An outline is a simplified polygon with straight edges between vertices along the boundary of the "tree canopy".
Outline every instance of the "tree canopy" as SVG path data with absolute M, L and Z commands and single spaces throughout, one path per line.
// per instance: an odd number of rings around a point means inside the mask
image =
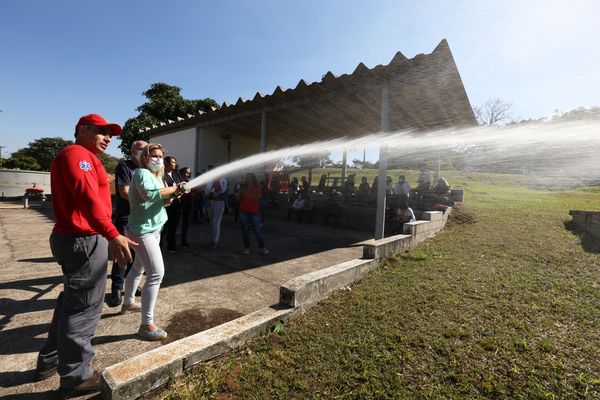
M 29 143 L 28 147 L 20 149 L 15 152 L 7 159 L 2 159 L 1 168 L 28 170 L 33 171 L 49 171 L 51 166 L 52 161 L 61 149 L 73 143 L 73 141 L 64 139 L 60 137 L 44 137 Z M 119 159 L 106 154 L 99 154 L 98 157 L 101 161 L 108 172 L 113 171 Z
M 192 100 L 184 99 L 180 94 L 181 88 L 163 83 L 153 83 L 149 89 L 141 93 L 149 100 L 135 109 L 139 112 L 139 115 L 126 121 L 124 125 L 122 134 L 118 137 L 121 141 L 119 147 L 123 154 L 128 155 L 132 144 L 135 140 L 149 140 L 148 134 L 144 132 L 139 133 L 141 129 L 169 119 L 174 120 L 178 117 L 183 117 L 189 114 L 196 114 L 198 110 L 206 112 L 212 109 L 210 107 L 219 108 L 215 100 L 208 98 L 197 100 Z
M 60 137 L 44 137 L 29 143 L 28 147 L 20 149 L 13 153 L 3 164 L 3 168 L 16 168 L 30 170 L 34 170 L 49 171 L 53 159 L 61 149 L 73 143 L 71 140 L 66 140 Z

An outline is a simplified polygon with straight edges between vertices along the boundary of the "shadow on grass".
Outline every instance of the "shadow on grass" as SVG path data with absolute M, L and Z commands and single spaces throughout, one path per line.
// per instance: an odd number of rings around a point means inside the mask
M 587 232 L 582 228 L 576 224 L 572 221 L 568 221 L 564 223 L 565 229 L 575 234 L 580 237 L 582 248 L 587 252 L 596 254 L 600 254 L 600 239 Z

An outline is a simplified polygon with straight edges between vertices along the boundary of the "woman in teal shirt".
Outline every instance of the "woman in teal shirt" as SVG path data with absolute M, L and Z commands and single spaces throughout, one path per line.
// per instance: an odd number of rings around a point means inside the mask
M 165 207 L 169 205 L 171 200 L 182 195 L 184 191 L 183 186 L 164 187 L 162 176 L 164 172 L 164 165 L 163 160 L 164 150 L 160 144 L 150 144 L 143 150 L 141 158 L 142 168 L 138 168 L 133 174 L 129 193 L 130 213 L 125 235 L 140 245 L 135 249 L 136 257 L 131 269 L 125 281 L 125 293 L 121 314 L 127 314 L 137 312 L 142 312 L 142 320 L 138 333 L 142 338 L 149 340 L 161 340 L 167 337 L 167 333 L 155 325 L 153 315 L 154 308 L 164 273 L 164 264 L 160 247 L 160 232 L 167 219 Z M 135 302 L 134 294 L 145 271 L 147 276 L 145 285 L 142 290 L 141 305 Z

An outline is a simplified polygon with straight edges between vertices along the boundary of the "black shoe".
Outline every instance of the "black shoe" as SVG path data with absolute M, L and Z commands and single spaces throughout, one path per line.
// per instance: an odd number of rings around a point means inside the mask
M 83 395 L 92 393 L 100 391 L 101 380 L 101 376 L 99 372 L 94 371 L 93 375 L 89 378 L 78 385 L 73 387 L 67 388 L 60 387 L 58 390 L 58 396 L 62 399 L 66 399 L 74 397 L 78 397 Z
M 50 377 L 56 373 L 58 365 L 58 356 L 54 355 L 49 357 L 45 357 L 45 358 L 40 355 L 38 355 L 37 363 L 35 372 L 36 374 L 36 380 L 39 381 L 44 380 Z
M 109 296 L 106 302 L 109 307 L 115 307 L 119 306 L 122 302 L 122 291 L 120 290 L 114 290 Z

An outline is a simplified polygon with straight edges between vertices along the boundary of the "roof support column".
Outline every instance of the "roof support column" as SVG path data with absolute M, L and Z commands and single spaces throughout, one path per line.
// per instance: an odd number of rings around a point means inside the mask
M 261 114 L 261 124 L 260 145 L 260 152 L 264 153 L 265 152 L 267 151 L 267 113 L 268 112 L 264 111 Z
M 387 185 L 386 185 L 388 154 L 388 146 L 383 142 L 380 146 L 377 200 L 377 205 L 375 231 L 375 239 L 381 239 L 384 237 Z M 382 86 L 381 109 L 381 136 L 384 137 L 389 133 L 390 125 L 390 108 L 389 85 L 386 81 Z
M 344 185 L 347 173 L 347 149 L 344 149 L 343 151 L 342 162 L 341 181 L 341 186 L 343 187 Z

